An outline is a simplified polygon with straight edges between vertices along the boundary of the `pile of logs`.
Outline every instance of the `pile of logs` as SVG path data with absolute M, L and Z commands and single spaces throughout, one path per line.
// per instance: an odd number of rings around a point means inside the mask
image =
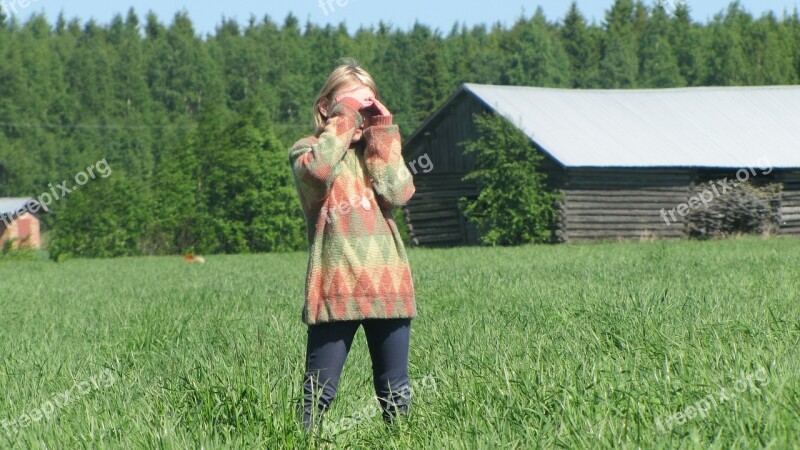
M 702 240 L 721 238 L 741 234 L 751 234 L 768 235 L 775 234 L 781 224 L 781 207 L 783 186 L 779 183 L 774 183 L 761 186 L 755 186 L 748 182 L 740 182 L 732 190 L 716 197 L 708 206 L 692 210 L 684 219 L 687 233 L 690 238 Z M 709 189 L 705 184 L 690 187 L 689 197 L 700 195 L 702 191 Z

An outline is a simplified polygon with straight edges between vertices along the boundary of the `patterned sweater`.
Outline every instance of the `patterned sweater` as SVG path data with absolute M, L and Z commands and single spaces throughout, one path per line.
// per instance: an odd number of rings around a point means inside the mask
M 399 127 L 392 124 L 392 116 L 375 116 L 367 125 L 360 142 L 351 145 L 352 136 L 363 121 L 357 100 L 346 98 L 334 105 L 325 126 L 313 136 L 299 140 L 289 151 L 289 160 L 305 218 L 309 244 L 309 254 L 302 321 L 310 325 L 327 322 L 373 318 L 414 318 L 416 314 L 415 294 L 407 255 L 392 214 L 392 209 L 404 205 L 415 192 L 412 178 L 402 159 Z

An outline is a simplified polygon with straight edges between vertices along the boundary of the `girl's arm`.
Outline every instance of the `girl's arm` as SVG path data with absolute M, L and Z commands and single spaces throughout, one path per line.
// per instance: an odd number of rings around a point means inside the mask
M 308 198 L 319 201 L 327 197 L 330 191 L 331 187 L 339 172 L 338 165 L 343 159 L 350 144 L 355 130 L 361 126 L 363 119 L 359 111 L 362 105 L 359 101 L 352 98 L 344 98 L 333 105 L 325 126 L 318 138 L 306 138 L 299 141 L 292 147 L 289 153 L 289 159 L 298 185 L 302 191 Z
M 406 166 L 401 153 L 401 140 L 398 126 L 392 124 L 392 115 L 380 115 L 370 119 L 369 126 L 364 132 L 364 137 L 366 141 L 365 154 L 365 162 L 373 181 L 373 185 L 377 193 L 384 201 L 382 205 L 385 208 L 393 208 L 405 205 L 415 192 L 412 176 Z

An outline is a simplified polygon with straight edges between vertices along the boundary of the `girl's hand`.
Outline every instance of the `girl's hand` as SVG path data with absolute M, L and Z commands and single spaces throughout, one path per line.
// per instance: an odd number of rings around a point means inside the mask
M 359 100 L 353 97 L 345 96 L 342 97 L 338 97 L 334 99 L 334 104 L 340 103 L 344 99 L 348 98 L 356 102 L 361 104 L 361 106 L 358 110 L 363 110 L 371 107 L 373 102 L 369 101 Z
M 365 120 L 365 128 L 380 124 L 381 125 L 391 124 L 392 116 L 388 109 L 379 101 L 373 97 L 369 97 L 367 101 L 371 105 L 360 111 Z
M 379 101 L 373 97 L 370 97 L 365 100 L 359 100 L 353 97 L 343 96 L 345 97 L 338 97 L 334 99 L 334 104 L 341 102 L 344 98 L 349 98 L 361 104 L 360 111 L 365 111 L 374 116 L 390 116 L 391 114 L 389 110 Z
M 361 139 L 361 133 L 368 125 L 368 121 L 372 119 L 372 115 L 368 113 L 366 108 L 372 107 L 372 102 L 364 100 L 360 100 L 354 97 L 347 95 L 342 95 L 344 96 L 334 98 L 333 105 L 336 105 L 345 101 L 346 101 L 349 107 L 356 108 L 356 115 L 360 116 L 361 122 L 357 128 L 352 142 L 356 142 Z
M 371 97 L 367 99 L 371 104 L 371 106 L 367 108 L 373 110 L 375 115 L 384 116 L 390 116 L 391 114 L 389 110 L 378 100 L 375 98 Z

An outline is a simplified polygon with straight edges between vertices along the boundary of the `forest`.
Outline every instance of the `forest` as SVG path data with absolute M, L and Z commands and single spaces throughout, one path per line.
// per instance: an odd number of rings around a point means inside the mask
M 421 22 L 403 30 L 383 22 L 353 31 L 343 25 L 322 27 L 290 15 L 281 21 L 253 16 L 246 24 L 223 19 L 212 35 L 200 36 L 187 13 L 177 13 L 168 24 L 152 14 L 141 16 L 133 9 L 105 24 L 62 17 L 52 24 L 43 16 L 34 16 L 24 23 L 0 15 L 0 197 L 34 197 L 104 159 L 114 169 L 111 177 L 94 179 L 51 206 L 42 217 L 51 257 L 103 257 L 150 254 L 271 252 L 304 249 L 307 239 L 286 153 L 294 141 L 313 132 L 312 101 L 339 57 L 351 56 L 372 73 L 403 134 L 407 136 L 464 82 L 571 88 L 664 88 L 668 87 L 797 84 L 800 79 L 800 17 L 797 10 L 755 17 L 735 2 L 704 24 L 693 19 L 690 6 L 678 5 L 674 10 L 630 0 L 614 0 L 601 23 L 590 23 L 574 3 L 564 18 L 546 18 L 540 9 L 530 16 L 521 16 L 511 25 L 490 24 L 468 27 L 457 23 L 449 30 L 432 29 Z

